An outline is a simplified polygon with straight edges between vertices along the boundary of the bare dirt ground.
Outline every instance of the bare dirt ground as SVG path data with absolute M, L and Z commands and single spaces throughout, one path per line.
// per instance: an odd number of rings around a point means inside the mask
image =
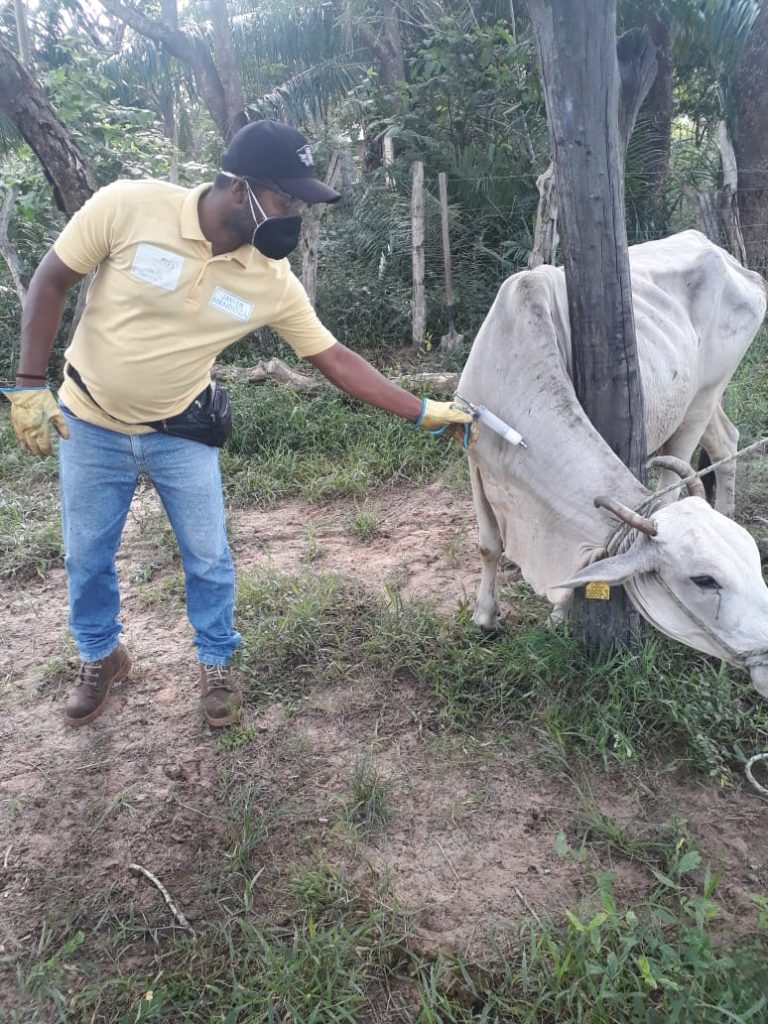
M 531 914 L 558 916 L 593 890 L 594 870 L 613 869 L 619 900 L 629 900 L 648 889 L 647 871 L 606 849 L 597 865 L 560 858 L 553 847 L 560 830 L 576 845 L 585 833 L 573 780 L 566 769 L 547 768 L 523 747 L 503 750 L 488 736 L 459 736 L 441 731 L 431 693 L 403 683 L 381 693 L 364 676 L 348 685 L 321 689 L 295 710 L 276 705 L 244 724 L 254 726 L 255 739 L 235 751 L 222 750 L 198 719 L 192 638 L 180 603 L 147 600 L 146 567 L 159 557 L 154 495 L 138 495 L 120 554 L 126 640 L 135 664 L 129 678 L 115 689 L 108 713 L 85 729 L 66 729 L 61 718 L 75 653 L 67 636 L 64 570 L 54 568 L 43 579 L 0 587 L 0 710 L 0 954 L 31 955 L 45 920 L 80 906 L 123 919 L 164 910 L 158 890 L 128 872 L 135 861 L 158 875 L 193 924 L 206 916 L 210 895 L 204 883 L 206 865 L 221 865 L 234 855 L 230 810 L 222 798 L 221 776 L 252 784 L 253 800 L 247 811 L 264 831 L 265 877 L 278 878 L 288 863 L 320 850 L 332 864 L 386 881 L 402 909 L 411 915 L 414 940 L 422 949 L 481 949 L 492 930 Z M 431 597 L 447 615 L 473 596 L 479 572 L 470 499 L 433 487 L 379 492 L 365 508 L 379 522 L 375 538 L 365 543 L 350 525 L 360 508 L 342 500 L 314 509 L 293 501 L 271 510 L 240 510 L 231 517 L 233 549 L 239 572 L 262 566 L 293 573 L 311 568 L 348 577 L 379 594 L 395 579 L 402 594 Z M 703 782 L 668 773 L 635 772 L 589 779 L 596 806 L 613 820 L 641 831 L 673 818 L 685 820 L 701 851 L 724 872 L 720 891 L 731 909 L 729 925 L 736 927 L 748 894 L 768 882 L 768 807 L 746 791 L 717 792 Z M 390 793 L 394 813 L 386 826 L 366 839 L 338 831 L 339 809 L 355 767 L 365 755 L 373 757 Z M 15 984 L 9 974 L 0 984 L 0 1005 L 13 1006 Z M 265 888 L 260 911 L 278 914 Z

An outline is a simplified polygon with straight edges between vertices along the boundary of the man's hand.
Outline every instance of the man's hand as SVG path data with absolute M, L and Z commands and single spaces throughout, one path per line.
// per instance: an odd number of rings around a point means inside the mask
M 11 419 L 15 435 L 21 444 L 33 455 L 50 455 L 52 451 L 50 430 L 52 426 L 62 438 L 67 438 L 69 434 L 65 419 L 48 387 L 23 389 L 25 388 L 8 389 L 5 393 L 12 406 Z
M 436 434 L 442 435 L 446 434 L 461 444 L 465 449 L 471 447 L 477 439 L 478 427 L 476 422 L 471 413 L 463 411 L 450 402 L 439 402 L 423 398 L 422 405 L 422 412 L 414 424 Z
M 443 429 L 450 425 L 462 425 L 471 424 L 473 420 L 472 415 L 455 407 L 452 402 L 440 402 L 428 399 L 423 399 L 421 412 L 414 424 L 430 431 Z

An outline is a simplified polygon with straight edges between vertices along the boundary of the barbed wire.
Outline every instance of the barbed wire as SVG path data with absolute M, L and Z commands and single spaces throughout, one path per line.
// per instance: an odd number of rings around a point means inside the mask
M 693 481 L 711 473 L 718 468 L 741 457 L 746 454 L 756 450 L 762 446 L 768 445 L 768 434 L 760 439 L 722 459 L 679 480 L 660 491 L 655 492 L 647 499 L 639 505 L 636 511 L 641 514 L 645 512 L 662 497 L 677 490 Z

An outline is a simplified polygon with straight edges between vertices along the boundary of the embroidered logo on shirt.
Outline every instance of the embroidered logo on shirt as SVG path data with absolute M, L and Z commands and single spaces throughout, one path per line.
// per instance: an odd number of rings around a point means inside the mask
M 208 305 L 219 310 L 239 321 L 243 322 L 247 322 L 250 318 L 253 308 L 253 304 L 229 292 L 218 286 L 214 291 Z
M 308 145 L 306 145 L 297 150 L 298 157 L 305 166 L 310 167 L 314 165 L 311 151 Z
M 146 243 L 140 243 L 137 248 L 131 269 L 132 276 L 166 290 L 173 291 L 177 287 L 184 261 L 181 256 Z

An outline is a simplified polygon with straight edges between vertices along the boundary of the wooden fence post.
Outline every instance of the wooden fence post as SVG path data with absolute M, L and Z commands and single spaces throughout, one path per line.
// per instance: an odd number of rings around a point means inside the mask
M 738 176 L 735 152 L 725 120 L 718 123 L 718 147 L 721 157 L 723 172 L 723 187 L 717 191 L 717 202 L 725 236 L 729 251 L 742 265 L 747 266 L 745 245 L 741 230 L 737 200 Z
M 559 238 L 557 228 L 557 216 L 558 212 L 555 185 L 555 167 L 553 162 L 536 180 L 539 197 L 533 247 L 529 255 L 527 264 L 530 270 L 542 264 L 554 264 Z
M 413 164 L 412 202 L 411 207 L 412 237 L 413 291 L 412 309 L 412 343 L 414 348 L 420 348 L 424 342 L 426 326 L 425 258 L 424 253 L 424 163 L 417 160 Z
M 446 307 L 448 322 L 448 333 L 441 338 L 441 348 L 445 351 L 452 351 L 459 347 L 464 337 L 455 330 L 453 297 L 451 256 L 449 232 L 448 211 L 447 180 L 445 172 L 440 172 L 438 176 L 441 213 L 441 224 L 445 279 Z
M 302 282 L 313 306 L 316 300 L 318 252 L 320 227 L 320 221 L 328 206 L 323 203 L 310 206 L 304 214 L 302 228 L 300 247 L 302 262 Z M 331 188 L 345 187 L 352 183 L 353 177 L 351 155 L 348 151 L 338 150 L 333 153 L 328 166 L 325 182 Z

